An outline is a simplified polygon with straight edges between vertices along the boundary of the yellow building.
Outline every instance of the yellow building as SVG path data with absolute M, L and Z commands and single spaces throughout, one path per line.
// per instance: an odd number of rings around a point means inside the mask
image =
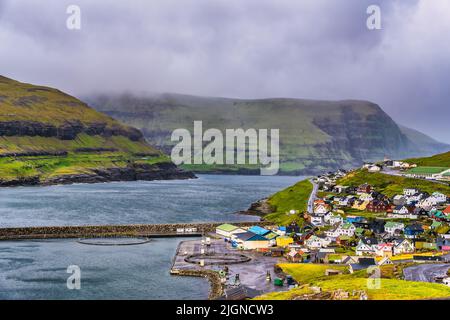
M 368 201 L 356 201 L 352 207 L 354 209 L 362 211 L 366 210 L 367 207 L 370 202 Z
M 276 238 L 276 245 L 280 247 L 285 247 L 294 242 L 294 239 L 292 237 L 284 236 L 280 236 Z

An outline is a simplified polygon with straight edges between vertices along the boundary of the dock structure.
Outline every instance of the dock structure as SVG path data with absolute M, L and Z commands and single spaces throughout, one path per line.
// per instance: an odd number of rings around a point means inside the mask
M 266 256 L 254 250 L 244 251 L 231 248 L 230 244 L 221 239 L 212 239 L 208 250 L 204 251 L 202 258 L 202 240 L 187 240 L 180 242 L 177 248 L 176 253 L 172 261 L 172 266 L 170 273 L 177 276 L 191 276 L 204 277 L 208 278 L 211 284 L 210 299 L 215 299 L 224 293 L 224 289 L 234 287 L 233 279 L 237 276 L 241 284 L 248 288 L 262 293 L 285 290 L 285 287 L 275 287 L 272 283 L 267 281 L 267 274 L 275 278 L 274 265 L 286 261 L 283 257 L 276 257 Z M 219 275 L 227 268 L 227 275 L 225 283 Z M 201 259 L 204 263 L 200 263 Z
M 145 237 L 149 238 L 166 237 L 198 237 L 215 231 L 216 227 L 224 223 L 222 222 L 209 222 L 207 223 L 188 223 L 166 224 L 146 224 L 124 225 L 109 225 L 87 226 L 64 226 L 30 227 L 4 228 L 0 228 L 0 240 L 48 239 L 69 238 L 104 237 Z M 253 221 L 251 222 L 231 222 L 235 225 L 242 227 L 247 227 L 255 225 L 262 226 L 267 226 L 272 224 L 269 222 L 260 221 L 258 222 Z

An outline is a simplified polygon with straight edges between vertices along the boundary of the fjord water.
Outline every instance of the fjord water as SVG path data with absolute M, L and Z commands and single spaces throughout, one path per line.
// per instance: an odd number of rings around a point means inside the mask
M 237 211 L 247 209 L 252 202 L 273 193 L 298 181 L 300 177 L 256 176 L 199 175 L 199 179 L 183 180 L 148 181 L 65 185 L 61 186 L 0 188 L 0 227 L 83 225 L 197 222 L 206 221 L 228 221 L 249 220 L 256 217 L 236 215 Z
M 256 219 L 249 216 L 237 215 L 233 212 L 245 209 L 254 201 L 299 181 L 302 177 L 280 177 L 201 175 L 199 179 L 187 180 L 68 185 L 64 186 L 6 188 L 0 189 L 0 227 L 40 226 L 45 225 L 88 225 L 111 224 L 161 223 L 214 221 L 234 221 Z M 209 285 L 204 279 L 169 276 L 171 261 L 180 238 L 165 239 L 157 239 L 145 244 L 129 246 L 98 246 L 84 245 L 71 240 L 9 241 L 0 243 L 0 299 L 207 299 Z M 71 275 L 65 272 L 70 264 L 81 267 L 81 290 L 67 290 L 66 280 Z

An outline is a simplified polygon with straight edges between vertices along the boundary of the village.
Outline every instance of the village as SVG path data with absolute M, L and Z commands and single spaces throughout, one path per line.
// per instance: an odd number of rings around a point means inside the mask
M 400 193 L 389 196 L 367 183 L 352 187 L 338 184 L 337 181 L 349 173 L 344 169 L 311 178 L 310 182 L 315 186 L 310 198 L 310 204 L 305 213 L 294 209 L 284 213 L 288 216 L 299 216 L 298 220 L 286 225 L 251 226 L 246 228 L 228 224 L 218 226 L 207 242 L 221 247 L 222 257 L 228 257 L 219 264 L 221 272 L 225 271 L 222 282 L 230 296 L 237 295 L 243 298 L 253 297 L 261 293 L 292 288 L 297 285 L 290 276 L 276 271 L 279 263 L 323 264 L 330 267 L 324 272 L 328 275 L 344 273 L 342 268 L 333 269 L 333 265 L 346 267 L 345 272 L 352 274 L 360 270 L 403 262 L 426 263 L 446 263 L 446 254 L 450 252 L 450 202 L 447 195 L 437 191 L 429 193 L 416 188 L 404 188 Z M 396 169 L 393 162 L 385 162 L 381 164 L 366 164 L 359 170 L 365 170 L 369 174 L 389 170 L 398 170 L 395 174 L 401 175 L 410 174 L 408 170 L 418 167 L 400 163 Z M 190 253 L 198 259 L 193 261 L 200 269 L 214 265 L 209 259 L 217 259 L 209 257 L 203 246 L 199 246 L 201 255 Z M 238 253 L 252 261 L 252 266 L 245 275 L 242 266 L 249 261 L 232 261 L 232 256 Z M 445 274 L 429 280 L 450 285 L 450 278 Z M 436 176 L 419 177 L 433 181 Z M 253 296 L 248 293 L 254 291 Z

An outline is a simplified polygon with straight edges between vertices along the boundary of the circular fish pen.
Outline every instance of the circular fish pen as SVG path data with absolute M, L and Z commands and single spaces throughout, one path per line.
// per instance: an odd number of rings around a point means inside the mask
M 104 237 L 102 238 L 81 238 L 77 240 L 78 243 L 86 245 L 105 246 L 120 246 L 135 245 L 139 245 L 149 243 L 151 239 L 143 237 Z
M 194 254 L 186 257 L 184 260 L 189 263 L 196 264 L 200 265 L 202 260 L 205 265 L 225 265 L 238 264 L 247 262 L 251 261 L 251 258 L 245 255 L 241 254 Z

